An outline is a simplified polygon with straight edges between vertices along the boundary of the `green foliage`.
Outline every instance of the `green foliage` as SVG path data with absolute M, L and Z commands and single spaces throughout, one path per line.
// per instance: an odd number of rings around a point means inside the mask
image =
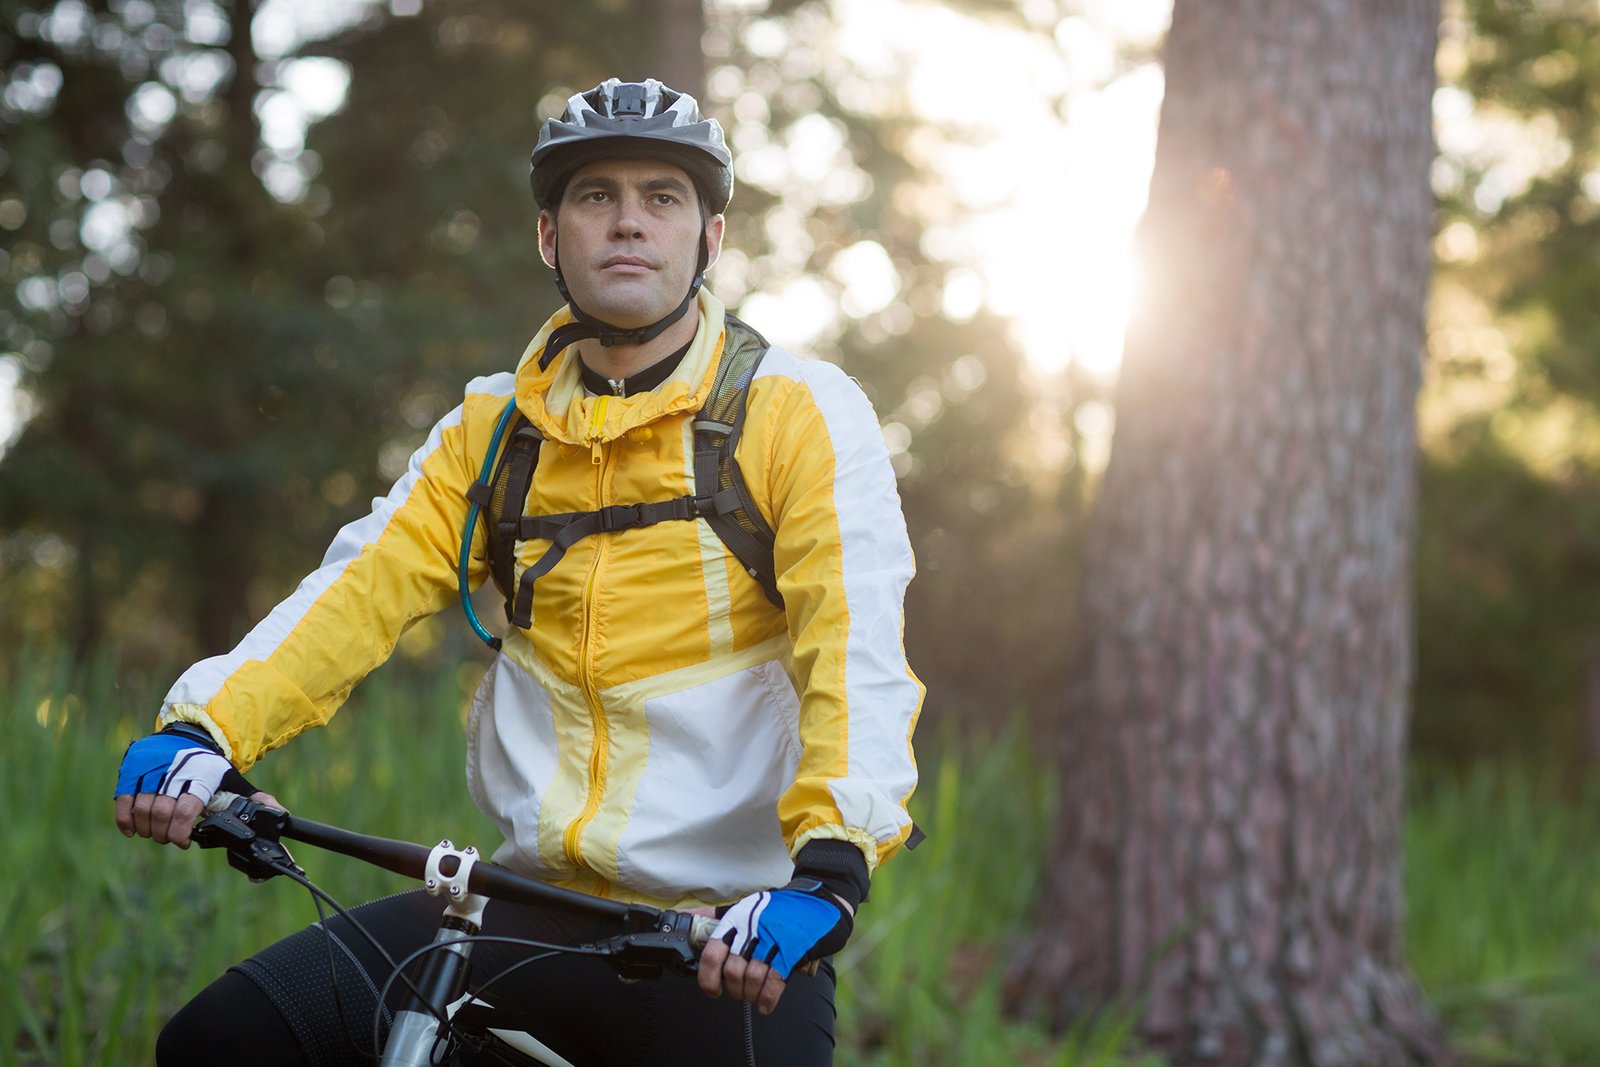
M 1529 771 L 1481 766 L 1458 776 L 1440 773 L 1420 777 L 1407 826 L 1408 955 L 1431 1000 L 1449 1024 L 1457 1047 L 1480 1063 L 1588 1064 L 1600 1061 L 1600 1019 L 1593 1010 L 1600 987 L 1600 811 L 1592 788 L 1576 804 Z
M 260 64 L 247 29 L 215 24 L 185 4 L 85 6 L 41 1 L 5 5 L 4 47 L 25 62 L 9 69 L 10 82 L 48 69 L 57 91 L 0 112 L 8 149 L 0 165 L 0 199 L 23 206 L 0 317 L 6 348 L 20 361 L 35 414 L 6 457 L 0 496 L 7 578 L 41 565 L 59 579 L 29 587 L 31 611 L 5 621 L 34 640 L 65 634 L 84 652 L 113 632 L 153 651 L 188 637 L 190 648 L 226 645 L 252 607 L 252 582 L 284 571 L 292 546 L 327 539 L 335 525 L 331 499 L 374 485 L 376 444 L 404 429 L 395 382 L 405 371 L 402 356 L 359 345 L 363 324 L 331 307 L 323 294 L 337 273 L 308 205 L 278 202 L 253 172 L 263 164 L 255 104 Z M 213 86 L 199 75 L 208 69 L 222 72 Z
M 1600 165 L 1600 137 L 1591 118 L 1600 87 L 1600 12 L 1592 5 L 1550 0 L 1463 0 L 1448 6 L 1439 64 L 1448 99 L 1469 102 L 1471 115 L 1451 118 L 1442 128 L 1443 155 L 1435 173 L 1441 226 L 1431 342 L 1431 380 L 1424 397 L 1425 442 L 1418 563 L 1418 664 L 1416 744 L 1427 755 L 1459 761 L 1494 752 L 1554 759 L 1568 772 L 1588 769 L 1600 729 L 1600 600 L 1588 595 L 1600 563 L 1600 306 L 1594 299 L 1600 266 L 1593 253 L 1600 230 L 1600 199 L 1591 177 Z
M 1600 580 L 1600 490 L 1593 476 L 1551 479 L 1531 471 L 1523 460 L 1481 431 L 1467 448 L 1424 464 L 1421 483 L 1422 517 L 1418 549 L 1418 673 L 1412 743 L 1421 754 L 1462 762 L 1491 755 L 1548 761 L 1566 772 L 1581 773 L 1592 742 L 1584 733 L 1591 674 L 1600 664 L 1600 600 L 1582 593 Z
M 0 801 L 29 817 L 6 819 L 0 845 L 18 876 L 0 880 L 0 967 L 7 976 L 0 1011 L 0 1060 L 70 1065 L 148 1063 L 161 1021 L 225 968 L 256 949 L 317 919 L 305 891 L 282 880 L 257 887 L 233 873 L 217 855 L 122 840 L 111 819 L 110 787 L 125 744 L 149 729 L 153 694 L 120 688 L 110 668 L 70 672 L 61 658 L 17 657 L 3 680 L 8 769 L 0 785 Z M 381 835 L 426 841 L 449 837 L 489 842 L 489 825 L 466 798 L 462 775 L 465 747 L 460 714 L 465 697 L 452 675 L 419 686 L 385 671 L 323 731 L 266 760 L 254 779 L 306 812 Z M 340 901 L 356 902 L 398 889 L 394 876 L 360 865 L 302 855 L 316 881 Z

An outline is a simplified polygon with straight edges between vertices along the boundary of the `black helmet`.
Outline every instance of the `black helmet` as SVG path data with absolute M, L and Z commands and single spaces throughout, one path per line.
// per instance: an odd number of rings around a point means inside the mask
M 562 117 L 544 122 L 530 160 L 530 184 L 539 207 L 550 208 L 573 173 L 588 163 L 609 158 L 652 158 L 667 161 L 689 173 L 712 214 L 722 214 L 730 200 L 733 186 L 732 159 L 718 121 L 702 117 L 694 97 L 671 90 L 656 79 L 628 83 L 612 77 L 590 91 L 570 97 Z

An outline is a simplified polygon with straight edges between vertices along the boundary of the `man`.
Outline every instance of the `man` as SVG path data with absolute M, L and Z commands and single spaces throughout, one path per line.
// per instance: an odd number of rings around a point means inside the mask
M 743 1063 L 744 1033 L 733 1003 L 756 1005 L 753 1036 L 762 1065 L 831 1062 L 832 967 L 807 977 L 797 965 L 838 951 L 875 868 L 905 843 L 912 826 L 904 807 L 916 780 L 909 742 L 923 693 L 901 649 L 902 594 L 914 568 L 891 470 L 869 402 L 837 368 L 770 348 L 748 387 L 735 460 L 751 503 L 771 532 L 772 596 L 700 516 L 601 530 L 557 549 L 540 537 L 517 543 L 516 621 L 474 699 L 469 726 L 468 788 L 506 836 L 494 859 L 556 885 L 675 908 L 727 906 L 697 979 L 623 985 L 579 960 L 521 968 L 493 998 L 527 1007 L 534 1034 L 578 1063 Z M 156 735 L 131 745 L 118 781 L 115 819 L 124 833 L 185 846 L 204 800 L 269 750 L 332 714 L 352 685 L 387 657 L 407 624 L 448 604 L 456 591 L 456 545 L 485 488 L 473 486 L 510 400 L 541 438 L 526 513 L 564 517 L 712 492 L 695 484 L 694 424 L 724 358 L 761 341 L 700 285 L 720 250 L 734 175 L 721 129 L 689 98 L 658 83 L 610 81 L 571 99 L 562 118 L 545 123 L 531 160 L 542 251 L 567 302 L 531 343 L 515 372 L 474 381 L 370 515 L 343 529 L 320 566 L 231 653 L 193 666 L 167 696 Z M 329 924 L 340 945 L 341 1012 L 331 1010 L 325 935 L 305 930 L 227 972 L 168 1024 L 158 1052 L 164 1062 L 339 1062 L 352 1054 L 347 1014 L 362 1028 L 388 968 L 342 923 Z M 425 942 L 438 922 L 439 903 L 415 892 L 355 909 L 396 955 Z M 484 932 L 574 942 L 596 935 L 565 918 L 491 903 Z M 482 945 L 474 967 L 491 974 L 510 949 Z M 480 534 L 467 569 L 475 582 L 489 571 Z

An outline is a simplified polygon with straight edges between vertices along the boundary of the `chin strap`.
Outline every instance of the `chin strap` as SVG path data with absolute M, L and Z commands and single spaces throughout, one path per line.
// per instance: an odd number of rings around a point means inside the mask
M 703 228 L 696 272 L 686 296 L 674 310 L 652 324 L 635 328 L 623 328 L 589 315 L 573 300 L 562 275 L 557 247 L 555 283 L 574 317 L 572 321 L 552 331 L 538 361 L 539 369 L 544 371 L 560 352 L 579 340 L 598 339 L 604 347 L 647 343 L 681 319 L 691 308 L 702 285 L 708 264 L 706 233 Z

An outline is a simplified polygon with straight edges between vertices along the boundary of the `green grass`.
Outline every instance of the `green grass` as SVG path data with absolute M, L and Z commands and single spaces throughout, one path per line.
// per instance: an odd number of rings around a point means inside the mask
M 910 1067 L 931 1064 L 1015 1064 L 1096 1067 L 1149 1062 L 1129 1054 L 1125 1020 L 1115 1020 L 1058 1038 L 1002 1015 L 1000 985 L 1008 945 L 1026 925 L 1044 872 L 1040 862 L 1050 820 L 1050 778 L 1032 758 L 1024 737 L 1008 733 L 971 752 L 952 736 L 930 746 L 943 754 L 923 763 L 914 814 L 930 834 L 921 847 L 885 866 L 874 880 L 871 904 L 863 910 L 861 924 L 841 956 L 840 1030 L 846 1040 L 837 1059 L 841 1066 Z
M 1415 789 L 1406 833 L 1409 959 L 1466 1058 L 1481 1064 L 1600 1064 L 1600 804 L 1600 795 L 1563 800 L 1526 770 L 1479 768 L 1460 780 L 1424 774 Z
M 0 879 L 0 1062 L 79 1064 L 151 1063 L 155 1035 L 170 1012 L 238 959 L 317 918 L 310 896 L 284 879 L 256 886 L 229 868 L 221 855 L 124 840 L 112 822 L 111 788 L 124 745 L 150 728 L 154 704 L 117 690 L 106 675 L 68 682 L 58 672 L 35 669 L 12 676 L 6 689 L 4 774 L 0 784 L 0 849 L 8 869 Z M 464 795 L 460 689 L 447 681 L 424 693 L 382 679 L 326 728 L 265 760 L 257 784 L 278 789 L 309 816 L 388 836 L 493 843 L 487 824 Z M 404 887 L 394 875 L 304 848 L 298 858 L 336 899 L 350 904 Z
M 155 1035 L 168 1015 L 229 964 L 316 918 L 306 893 L 284 880 L 252 886 L 217 855 L 122 839 L 111 822 L 111 784 L 125 743 L 148 728 L 155 694 L 123 686 L 105 669 L 74 677 L 20 656 L 0 667 L 5 716 L 0 837 L 0 1062 L 76 1065 L 150 1062 Z M 1157 1061 L 1138 1056 L 1123 1019 L 1059 1037 L 1003 1016 L 999 988 L 1009 945 L 1024 931 L 1040 881 L 1050 819 L 1051 777 L 1021 737 L 1005 736 L 974 746 L 953 737 L 926 740 L 915 814 L 931 835 L 921 847 L 880 871 L 855 936 L 840 960 L 841 1067 L 921 1067 L 928 1064 L 1128 1067 Z M 1463 781 L 1433 779 L 1417 790 L 1407 830 L 1409 948 L 1413 966 L 1472 1064 L 1580 1065 L 1600 1059 L 1600 806 L 1561 802 L 1522 775 L 1483 773 Z M 327 729 L 309 734 L 264 761 L 258 779 L 310 817 L 396 838 L 494 845 L 498 840 L 465 795 L 462 682 L 454 675 L 427 682 L 380 671 Z M 405 887 L 402 879 L 302 847 L 297 857 L 316 881 L 347 904 Z

